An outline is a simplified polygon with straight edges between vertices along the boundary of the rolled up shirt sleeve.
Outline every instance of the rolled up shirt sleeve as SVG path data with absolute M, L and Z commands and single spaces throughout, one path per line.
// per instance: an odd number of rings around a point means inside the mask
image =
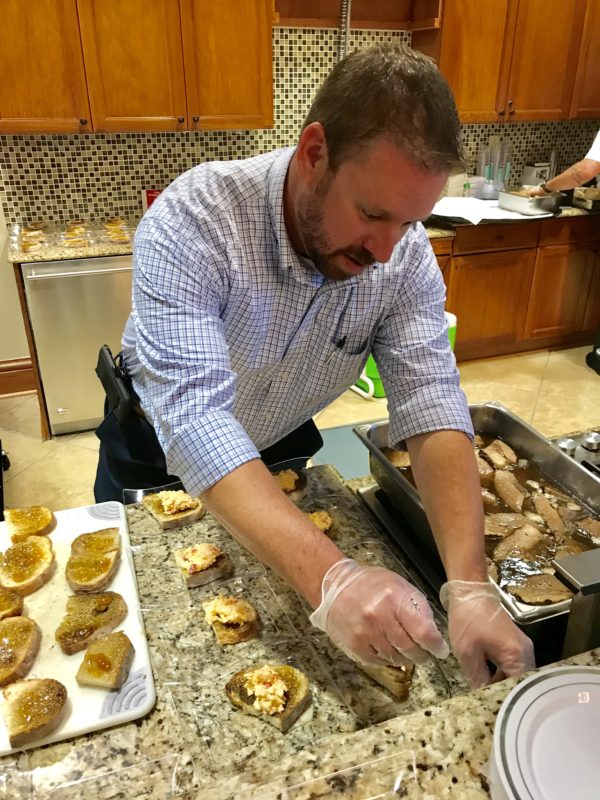
M 403 257 L 407 260 L 406 273 L 392 307 L 381 322 L 373 343 L 373 351 L 386 392 L 390 417 L 389 442 L 393 447 L 406 438 L 438 430 L 455 430 L 463 432 L 472 438 L 474 434 L 466 398 L 459 384 L 459 374 L 454 356 L 450 347 L 444 310 L 445 288 L 442 276 L 424 229 L 418 224 L 419 234 L 413 238 Z

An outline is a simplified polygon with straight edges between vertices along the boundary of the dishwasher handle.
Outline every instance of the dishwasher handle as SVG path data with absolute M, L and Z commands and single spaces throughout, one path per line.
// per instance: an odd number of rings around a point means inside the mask
M 25 279 L 28 281 L 33 281 L 46 280 L 58 278 L 67 278 L 106 274 L 128 272 L 132 271 L 132 267 L 117 267 L 119 268 L 101 269 L 94 269 L 78 271 L 59 272 L 36 274 L 25 274 Z

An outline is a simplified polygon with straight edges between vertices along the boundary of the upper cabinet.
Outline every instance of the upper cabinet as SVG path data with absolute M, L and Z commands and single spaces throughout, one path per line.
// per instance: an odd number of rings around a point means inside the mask
M 218 0 L 36 0 L 35 14 L 31 4 L 18 0 L 2 0 L 0 36 L 0 133 L 151 131 L 258 128 L 273 125 L 272 70 L 272 0 Z
M 79 17 L 94 130 L 98 132 L 113 131 L 167 131 L 188 128 L 179 6 L 171 0 L 78 0 Z
M 444 0 L 354 0 L 351 4 L 351 27 L 361 29 L 415 30 L 423 28 L 440 27 L 440 10 Z M 275 6 L 278 16 L 278 24 L 284 26 L 319 27 L 335 27 L 339 24 L 341 0 L 275 0 Z
M 571 117 L 578 118 L 600 118 L 600 2 L 596 0 L 588 0 L 587 4 L 584 29 L 574 87 L 571 109 Z
M 272 0 L 257 0 L 241 3 L 237 0 L 221 0 L 217 3 L 204 0 L 180 0 L 187 96 L 191 127 L 202 129 L 242 129 L 273 126 L 272 49 L 271 27 L 273 11 Z
M 61 133 L 91 132 L 90 113 L 79 30 L 76 0 L 37 0 L 34 11 L 31 3 L 20 0 L 3 0 L 0 10 L 0 133 L 11 134 L 24 132 L 41 133 L 51 131 Z
M 462 122 L 523 121 L 565 119 L 569 117 L 581 45 L 586 6 L 598 6 L 595 0 L 541 0 L 449 0 L 444 3 L 440 29 L 413 32 L 413 46 L 436 58 L 454 93 Z M 598 93 L 598 85 L 592 81 L 589 91 Z M 597 61 L 592 65 L 589 70 L 598 70 Z

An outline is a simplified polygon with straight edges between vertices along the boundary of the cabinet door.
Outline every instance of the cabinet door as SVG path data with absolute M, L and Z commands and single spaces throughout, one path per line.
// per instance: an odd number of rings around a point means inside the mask
M 526 321 L 525 338 L 544 338 L 577 332 L 583 329 L 583 321 L 594 264 L 595 252 L 590 246 L 580 245 L 558 245 L 538 249 Z
M 501 120 L 505 114 L 506 92 L 516 13 L 516 1 L 511 0 L 447 0 L 444 6 L 442 36 L 439 60 L 440 69 L 448 81 L 454 94 L 461 121 L 465 123 L 496 121 Z
M 583 326 L 583 330 L 594 332 L 600 331 L 600 252 L 596 254 L 594 270 L 590 284 L 584 318 Z
M 473 358 L 515 350 L 514 343 L 521 337 L 535 257 L 535 249 L 505 251 L 452 258 L 447 308 L 458 317 L 456 351 L 457 358 Z
M 563 119 L 569 116 L 573 86 L 580 46 L 586 0 L 520 0 L 518 7 L 507 99 L 507 109 L 509 120 L 542 120 Z
M 95 131 L 168 131 L 187 128 L 187 117 L 179 9 L 177 2 L 168 0 L 78 0 L 82 39 L 94 128 Z
M 448 290 L 450 270 L 450 260 L 451 260 L 449 255 L 442 256 L 436 256 L 437 262 L 443 277 L 444 281 L 446 285 L 446 289 Z
M 91 131 L 90 116 L 77 14 L 76 0 L 38 0 L 35 4 L 18 0 L 3 0 L 0 10 L 0 133 L 8 134 L 49 132 L 74 133 Z
M 587 0 L 586 13 L 582 43 L 576 75 L 571 108 L 571 117 L 588 118 L 600 118 L 600 3 L 596 0 Z
M 192 129 L 246 129 L 273 126 L 272 47 L 272 0 L 248 0 L 242 4 L 237 0 L 221 0 L 217 3 L 204 0 L 180 0 L 187 97 Z

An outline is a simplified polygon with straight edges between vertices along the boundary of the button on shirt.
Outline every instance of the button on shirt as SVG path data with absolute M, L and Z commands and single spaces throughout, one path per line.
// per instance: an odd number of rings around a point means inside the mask
M 183 174 L 159 196 L 141 222 L 135 235 L 133 304 L 123 340 L 124 357 L 143 408 L 155 428 L 170 473 L 179 476 L 189 493 L 198 494 L 312 417 L 356 381 L 372 351 L 386 390 L 389 408 L 391 446 L 410 436 L 441 429 L 454 429 L 473 435 L 470 416 L 448 340 L 444 314 L 445 289 L 441 275 L 422 224 L 413 224 L 386 264 L 378 264 L 359 276 L 340 281 L 328 280 L 292 249 L 283 220 L 283 189 L 293 147 L 242 161 L 204 163 Z

